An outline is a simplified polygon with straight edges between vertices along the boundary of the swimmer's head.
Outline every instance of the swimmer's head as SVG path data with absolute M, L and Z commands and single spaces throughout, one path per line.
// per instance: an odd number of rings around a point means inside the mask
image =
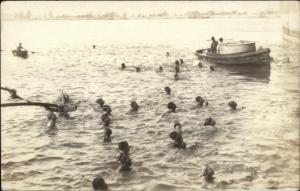
M 174 129 L 179 131 L 180 134 L 181 132 L 182 125 L 178 122 L 177 121 L 174 125 Z
M 163 67 L 161 66 L 159 66 L 159 72 L 163 72 Z
M 118 144 L 118 148 L 122 151 L 126 153 L 128 152 L 130 148 L 129 149 L 129 145 L 127 141 L 123 141 Z
M 204 126 L 215 126 L 216 123 L 214 119 L 210 117 L 208 118 L 206 118 L 204 124 Z
M 179 61 L 177 59 L 175 62 L 176 67 L 177 66 L 179 66 Z
M 125 69 L 126 67 L 125 63 L 122 63 L 121 65 L 121 69 Z
M 184 63 L 182 58 L 181 60 L 180 58 L 180 64 L 183 64 Z
M 199 69 L 200 68 L 204 67 L 203 66 L 203 65 L 200 61 L 198 64 Z
M 102 190 L 107 190 L 108 188 L 108 186 L 103 178 L 95 178 L 92 183 L 93 188 L 95 191 Z
M 237 104 L 235 101 L 230 101 L 228 104 L 228 105 L 232 110 L 236 110 Z
M 210 71 L 214 71 L 215 70 L 214 66 L 210 66 Z
M 170 95 L 171 94 L 171 90 L 170 87 L 166 86 L 165 88 L 164 86 L 164 89 L 167 95 Z
M 169 52 L 166 52 L 166 56 L 169 57 L 170 56 Z
M 170 101 L 167 105 L 167 108 L 173 112 L 175 112 L 177 107 L 175 103 L 171 102 Z
M 138 102 L 132 101 L 131 104 L 131 110 L 134 111 L 138 111 L 139 107 L 140 106 L 136 103 Z
M 136 72 L 140 72 L 141 71 L 140 67 L 136 67 Z
M 109 138 L 112 134 L 112 130 L 109 128 L 105 128 L 104 135 L 105 133 L 105 136 Z
M 175 141 L 179 139 L 179 135 L 180 136 L 178 132 L 174 131 L 170 133 L 169 136 L 171 139 Z
M 102 107 L 105 103 L 103 99 L 102 98 L 98 98 L 96 101 L 96 103 L 100 105 Z
M 195 99 L 196 102 L 201 106 L 203 106 L 204 100 L 201 96 L 197 96 Z
M 106 114 L 111 114 L 111 110 L 112 111 L 110 106 L 106 105 L 103 105 L 103 108 L 102 108 L 104 112 L 108 113 Z

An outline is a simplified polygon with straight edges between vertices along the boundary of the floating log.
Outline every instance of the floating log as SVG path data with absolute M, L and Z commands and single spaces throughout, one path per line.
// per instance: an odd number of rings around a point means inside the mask
M 1 104 L 1 107 L 6 107 L 21 106 L 34 106 L 49 107 L 54 107 L 58 108 L 58 105 L 56 104 L 45 103 L 37 102 L 27 102 L 23 103 L 7 103 Z

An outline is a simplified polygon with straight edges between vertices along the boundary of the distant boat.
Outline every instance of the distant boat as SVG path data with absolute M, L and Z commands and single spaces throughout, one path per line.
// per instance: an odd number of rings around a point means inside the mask
M 208 49 L 197 50 L 195 54 L 199 59 L 207 60 L 207 61 L 218 64 L 229 65 L 246 65 L 253 64 L 251 65 L 258 64 L 269 64 L 270 62 L 270 49 L 268 48 L 260 48 L 256 50 L 255 42 L 245 41 L 241 41 L 237 42 L 233 42 L 223 43 L 220 48 L 220 53 L 213 53 Z
M 26 50 L 12 50 L 13 55 L 16 56 L 24 58 L 27 58 L 28 56 L 28 51 Z

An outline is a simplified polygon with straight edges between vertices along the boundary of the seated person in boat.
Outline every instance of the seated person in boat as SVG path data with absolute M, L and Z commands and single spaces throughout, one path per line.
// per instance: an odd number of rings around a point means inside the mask
M 220 51 L 222 47 L 221 47 L 223 43 L 223 38 L 219 38 L 219 43 L 217 47 L 217 53 L 221 54 L 220 53 Z
M 21 51 L 26 50 L 22 47 L 22 43 L 19 43 L 18 47 L 16 49 L 19 51 Z
M 211 51 L 212 53 L 216 53 L 217 51 L 218 42 L 216 41 L 214 37 L 210 38 L 212 39 L 211 47 Z

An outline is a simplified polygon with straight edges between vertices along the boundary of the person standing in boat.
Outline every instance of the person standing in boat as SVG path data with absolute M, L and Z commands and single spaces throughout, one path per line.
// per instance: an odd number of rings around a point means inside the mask
M 221 52 L 221 48 L 223 47 L 221 47 L 223 43 L 223 38 L 219 38 L 219 43 L 217 47 L 217 53 L 220 54 Z
M 25 49 L 22 47 L 22 43 L 19 43 L 18 47 L 17 48 L 18 51 L 21 51 Z
M 212 53 L 216 53 L 217 51 L 218 42 L 216 41 L 214 37 L 210 38 L 212 39 L 211 47 L 211 51 Z

